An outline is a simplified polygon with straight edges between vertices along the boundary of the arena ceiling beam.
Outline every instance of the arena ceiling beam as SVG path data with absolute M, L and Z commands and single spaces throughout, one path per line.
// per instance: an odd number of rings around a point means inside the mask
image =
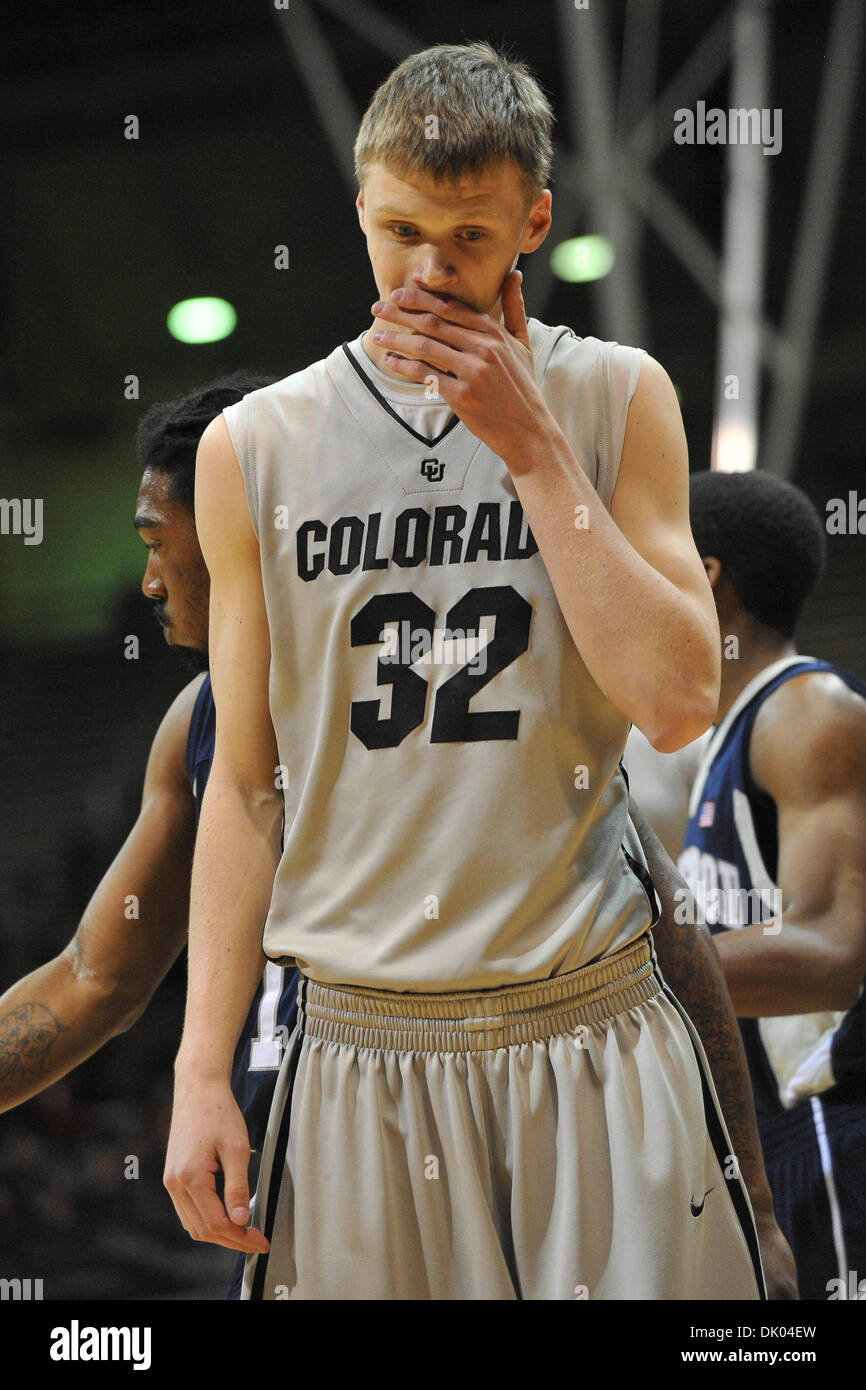
M 716 390 L 711 466 L 725 471 L 748 471 L 756 467 L 760 416 L 761 370 L 760 342 L 764 284 L 767 195 L 770 171 L 764 145 L 751 141 L 740 143 L 729 139 L 726 148 L 726 173 L 716 375 Z M 770 0 L 736 0 L 731 32 L 730 108 L 762 112 L 770 108 Z
M 335 162 L 354 197 L 354 172 L 353 149 L 360 117 L 332 50 L 311 4 L 304 0 L 292 0 L 290 9 L 278 9 L 270 6 L 280 34 L 325 133 Z
M 808 392 L 808 383 L 840 201 L 856 96 L 866 16 L 862 0 L 837 0 L 831 22 L 801 212 L 783 314 L 783 335 L 790 349 L 774 377 L 762 461 L 764 467 L 781 476 L 790 476 L 796 461 Z
M 637 232 L 633 212 L 624 198 L 618 180 L 608 177 L 617 162 L 616 97 L 608 37 L 599 6 L 577 9 L 572 0 L 557 0 L 557 18 L 561 39 L 562 59 L 568 81 L 566 91 L 573 140 L 580 133 L 585 162 L 589 166 L 592 186 L 590 196 L 593 224 L 592 231 L 602 232 L 611 240 L 616 258 L 616 272 L 595 282 L 600 335 L 626 343 L 640 343 L 648 341 L 648 319 L 635 248 Z

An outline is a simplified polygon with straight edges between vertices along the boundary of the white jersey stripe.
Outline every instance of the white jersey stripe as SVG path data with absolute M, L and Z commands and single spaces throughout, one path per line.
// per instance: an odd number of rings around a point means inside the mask
M 848 1262 L 840 1206 L 836 1190 L 831 1153 L 822 1103 L 818 1096 L 812 1096 L 811 1102 L 814 1124 L 831 1215 L 834 1246 L 838 1265 L 838 1276 L 845 1291 L 844 1296 L 847 1300 L 848 1278 Z

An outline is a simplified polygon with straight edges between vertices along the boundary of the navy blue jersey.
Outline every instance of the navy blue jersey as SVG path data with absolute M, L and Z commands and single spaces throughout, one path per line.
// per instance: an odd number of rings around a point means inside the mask
M 866 684 L 826 662 L 796 655 L 774 663 L 759 673 L 742 691 L 724 720 L 714 729 L 692 789 L 688 822 L 678 868 L 696 896 L 698 918 L 716 932 L 761 922 L 771 935 L 781 930 L 782 900 L 776 881 L 778 850 L 776 806 L 771 797 L 755 785 L 750 772 L 749 747 L 754 722 L 764 701 L 784 682 L 804 672 L 831 672 L 866 698 Z M 788 1017 L 739 1020 L 746 1050 L 762 1138 L 774 1131 L 773 1119 L 812 1095 L 841 1098 L 866 1097 L 866 1005 L 863 993 L 850 1011 Z
M 259 1151 L 264 1138 L 270 1105 L 284 1047 L 296 1023 L 298 969 L 279 966 L 269 961 L 266 965 L 246 1020 L 234 1055 L 231 1081 L 233 1093 L 247 1123 L 250 1146 Z M 213 757 L 215 737 L 215 710 L 210 677 L 206 675 L 196 699 L 190 722 L 186 751 L 186 767 L 195 800 L 197 824 Z

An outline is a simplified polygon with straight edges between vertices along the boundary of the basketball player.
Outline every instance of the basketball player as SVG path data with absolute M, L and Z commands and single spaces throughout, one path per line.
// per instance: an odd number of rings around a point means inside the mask
M 245 1298 L 757 1298 L 764 1294 L 753 1219 L 692 1028 L 656 973 L 647 931 L 659 916 L 618 766 L 631 720 L 661 749 L 675 749 L 705 730 L 717 702 L 719 653 L 711 596 L 688 530 L 686 449 L 674 393 L 663 370 L 640 353 L 525 320 L 516 258 L 541 246 L 550 224 L 550 107 L 527 70 L 479 44 L 431 49 L 407 59 L 377 92 L 357 136 L 358 211 L 380 296 L 371 327 L 322 361 L 248 397 L 207 428 L 200 446 L 196 503 L 203 552 L 211 575 L 211 669 L 221 719 L 193 872 L 188 1003 L 165 1182 L 190 1234 L 249 1252 Z M 231 1055 L 259 972 L 262 924 L 267 955 L 300 965 L 299 1020 L 280 1073 L 263 1161 L 256 1229 L 248 1226 L 248 1137 L 228 1084 Z M 216 1170 L 225 1172 L 225 1202 L 215 1194 Z
M 826 541 L 819 518 L 803 492 L 771 475 L 711 473 L 692 476 L 690 507 L 693 532 L 713 589 L 724 650 L 721 692 L 713 735 L 693 789 L 680 868 L 712 927 L 746 1046 L 766 1164 L 778 1218 L 796 1256 L 801 1297 L 813 1299 L 856 1297 L 860 1278 L 866 1278 L 866 1010 L 862 990 L 866 955 L 866 685 L 827 662 L 798 654 L 794 639 L 799 613 L 821 572 Z
M 97 889 L 65 951 L 11 987 L 0 999 L 0 1111 L 22 1103 L 67 1073 L 136 1021 L 186 942 L 191 867 L 196 825 L 211 763 L 214 737 L 214 707 L 208 674 L 193 679 L 174 700 L 155 735 L 146 770 L 140 814 L 127 839 Z M 193 494 L 196 446 L 207 423 L 226 406 L 265 384 L 270 378 L 238 372 L 173 402 L 152 407 L 139 425 L 138 450 L 143 469 L 134 522 L 149 551 L 142 592 L 153 602 L 168 644 L 207 665 L 209 580 L 196 535 Z M 296 972 L 268 962 L 259 981 L 233 1062 L 232 1087 L 257 1147 L 261 1145 L 283 1043 L 295 1024 Z M 123 911 L 131 893 L 139 900 L 140 918 L 130 923 Z

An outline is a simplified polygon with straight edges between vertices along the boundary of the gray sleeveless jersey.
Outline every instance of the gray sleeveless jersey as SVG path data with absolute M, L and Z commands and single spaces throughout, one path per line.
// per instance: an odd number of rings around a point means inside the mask
M 486 988 L 568 972 L 628 943 L 650 926 L 657 907 L 638 842 L 627 818 L 627 786 L 618 766 L 630 723 L 599 690 L 577 652 L 504 462 L 454 418 L 437 439 L 425 440 L 395 414 L 346 347 L 245 399 L 223 412 L 244 478 L 252 523 L 259 540 L 271 644 L 270 703 L 285 799 L 284 846 L 265 929 L 265 952 L 323 982 L 429 992 Z M 639 376 L 641 352 L 529 321 L 535 367 L 546 401 L 606 507 L 616 482 L 628 406 Z

